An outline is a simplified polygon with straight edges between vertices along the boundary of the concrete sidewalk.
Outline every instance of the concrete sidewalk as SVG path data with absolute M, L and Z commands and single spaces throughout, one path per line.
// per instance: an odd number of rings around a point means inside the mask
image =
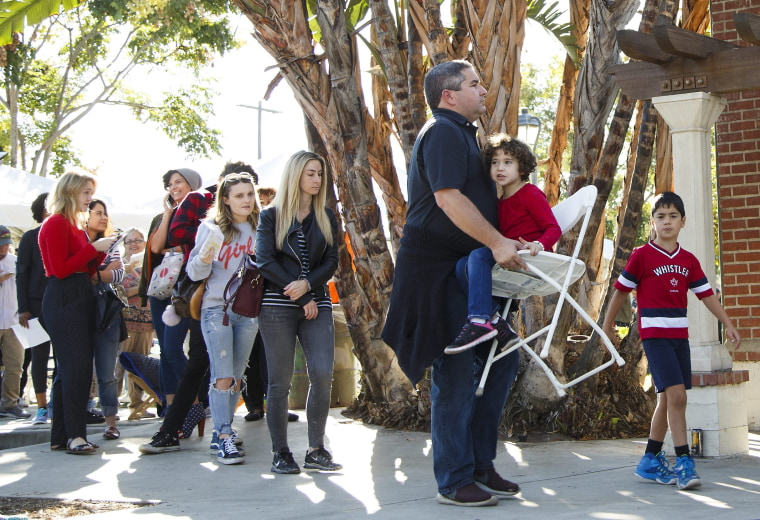
M 147 520 L 172 518 L 183 519 L 261 518 L 274 519 L 327 518 L 331 520 L 366 517 L 422 520 L 512 518 L 691 519 L 760 519 L 760 434 L 750 434 L 750 454 L 733 458 L 697 460 L 697 469 L 704 483 L 698 490 L 685 492 L 637 479 L 632 473 L 644 450 L 644 440 L 525 443 L 502 443 L 496 463 L 497 470 L 505 477 L 520 483 L 523 491 L 515 498 L 502 500 L 498 506 L 473 509 L 439 505 L 436 501 L 429 434 L 404 432 L 369 426 L 345 418 L 334 408 L 328 420 L 327 432 L 334 459 L 345 467 L 338 474 L 305 471 L 298 475 L 273 475 L 269 470 L 272 458 L 266 421 L 245 423 L 239 413 L 234 425 L 245 442 L 246 460 L 242 466 L 218 465 L 215 452 L 208 449 L 212 431 L 208 422 L 206 435 L 181 441 L 182 451 L 148 456 L 139 454 L 138 445 L 148 441 L 159 425 L 157 419 L 118 423 L 123 436 L 117 441 L 100 440 L 101 427 L 91 428 L 90 440 L 102 445 L 96 456 L 78 456 L 50 451 L 48 442 L 0 451 L 0 496 L 41 497 L 156 503 L 154 506 L 88 516 L 94 520 L 132 517 Z M 304 413 L 299 422 L 289 424 L 290 446 L 301 465 L 307 442 Z M 0 437 L 12 430 L 27 429 L 30 421 L 1 419 Z

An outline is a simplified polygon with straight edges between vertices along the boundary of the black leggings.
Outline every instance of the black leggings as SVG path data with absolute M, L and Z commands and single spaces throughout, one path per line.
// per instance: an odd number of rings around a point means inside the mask
M 86 414 L 93 369 L 93 346 L 92 335 L 94 323 L 94 301 L 92 287 L 87 273 L 77 273 L 63 279 L 50 278 L 43 299 L 42 310 L 51 340 L 55 346 L 57 365 L 57 374 L 53 382 L 52 395 L 53 417 L 51 431 L 51 446 L 66 446 L 68 440 L 78 437 L 86 439 Z
M 160 431 L 176 434 L 181 428 L 185 418 L 196 397 L 206 406 L 208 405 L 209 375 L 209 360 L 199 321 L 191 319 L 188 361 L 178 385 L 172 404 L 169 408 Z
M 27 370 L 31 362 L 31 372 L 35 395 L 47 392 L 47 373 L 51 347 L 51 343 L 48 341 L 29 349 L 26 349 L 24 359 L 20 384 L 20 390 L 19 395 L 22 396 L 28 380 Z M 42 305 L 42 301 L 38 300 L 30 300 L 30 311 L 33 317 L 38 317 L 43 328 L 47 331 L 41 312 Z

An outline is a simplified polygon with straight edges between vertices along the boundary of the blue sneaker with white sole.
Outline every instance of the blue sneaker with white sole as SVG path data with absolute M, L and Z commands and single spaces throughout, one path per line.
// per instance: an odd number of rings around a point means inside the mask
M 677 459 L 674 471 L 677 476 L 677 488 L 680 490 L 694 489 L 702 485 L 699 475 L 695 472 L 695 465 L 692 457 L 688 455 L 680 455 Z
M 670 469 L 669 464 L 663 451 L 656 455 L 649 453 L 645 453 L 638 465 L 635 471 L 636 475 L 644 479 L 655 481 L 660 484 L 669 485 L 675 484 L 678 479 L 677 475 Z

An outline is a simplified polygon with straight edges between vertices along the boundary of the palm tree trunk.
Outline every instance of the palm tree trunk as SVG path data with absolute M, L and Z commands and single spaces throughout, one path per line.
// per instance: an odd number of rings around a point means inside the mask
M 365 132 L 366 109 L 358 95 L 356 65 L 352 40 L 347 36 L 341 1 L 320 2 L 317 6 L 317 18 L 323 37 L 321 44 L 330 63 L 329 75 L 322 60 L 314 54 L 314 44 L 308 24 L 305 3 L 299 0 L 234 0 L 254 26 L 254 37 L 277 61 L 281 74 L 289 84 L 305 114 L 317 130 L 325 146 L 343 209 L 343 217 L 354 254 L 353 267 L 342 254 L 336 285 L 347 320 L 356 355 L 362 365 L 364 386 L 368 399 L 374 402 L 405 403 L 413 389 L 396 362 L 393 352 L 379 339 L 392 283 L 393 268 L 380 221 L 380 217 L 370 180 L 368 147 Z
M 563 71 L 563 79 L 558 101 L 556 115 L 547 157 L 544 191 L 551 207 L 559 203 L 559 190 L 563 157 L 566 146 L 573 113 L 573 108 L 578 70 L 570 57 L 566 56 Z M 590 0 L 570 0 L 570 21 L 575 27 L 573 34 L 576 40 L 579 59 L 583 58 L 588 37 L 589 9 Z
M 649 169 L 651 164 L 655 133 L 659 117 L 650 100 L 643 103 L 641 128 L 636 155 L 636 164 L 630 187 L 623 225 L 619 231 L 616 246 L 616 253 L 609 280 L 604 306 L 606 308 L 614 292 L 613 287 L 633 249 L 642 216 L 641 212 Z M 573 374 L 581 374 L 600 364 L 606 350 L 600 343 L 596 334 L 587 344 L 581 356 L 571 370 Z M 596 378 L 590 378 L 588 384 L 592 386 L 596 383 Z
M 516 136 L 521 81 L 520 70 L 520 60 L 525 33 L 525 22 L 527 14 L 527 3 L 523 0 L 463 0 L 463 10 L 466 24 L 472 39 L 472 63 L 481 75 L 481 81 L 486 90 L 486 114 L 480 118 L 480 127 L 485 130 L 479 136 L 481 140 L 492 133 L 503 132 Z

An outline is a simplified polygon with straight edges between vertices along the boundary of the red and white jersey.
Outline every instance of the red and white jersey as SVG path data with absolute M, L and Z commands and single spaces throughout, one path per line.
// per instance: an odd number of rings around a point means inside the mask
M 679 246 L 673 252 L 669 252 L 651 242 L 634 250 L 623 272 L 615 283 L 615 288 L 626 293 L 637 288 L 637 297 L 640 335 L 642 339 L 657 338 L 669 338 L 688 339 L 687 290 L 690 289 L 700 299 L 713 295 L 713 291 L 696 257 Z

